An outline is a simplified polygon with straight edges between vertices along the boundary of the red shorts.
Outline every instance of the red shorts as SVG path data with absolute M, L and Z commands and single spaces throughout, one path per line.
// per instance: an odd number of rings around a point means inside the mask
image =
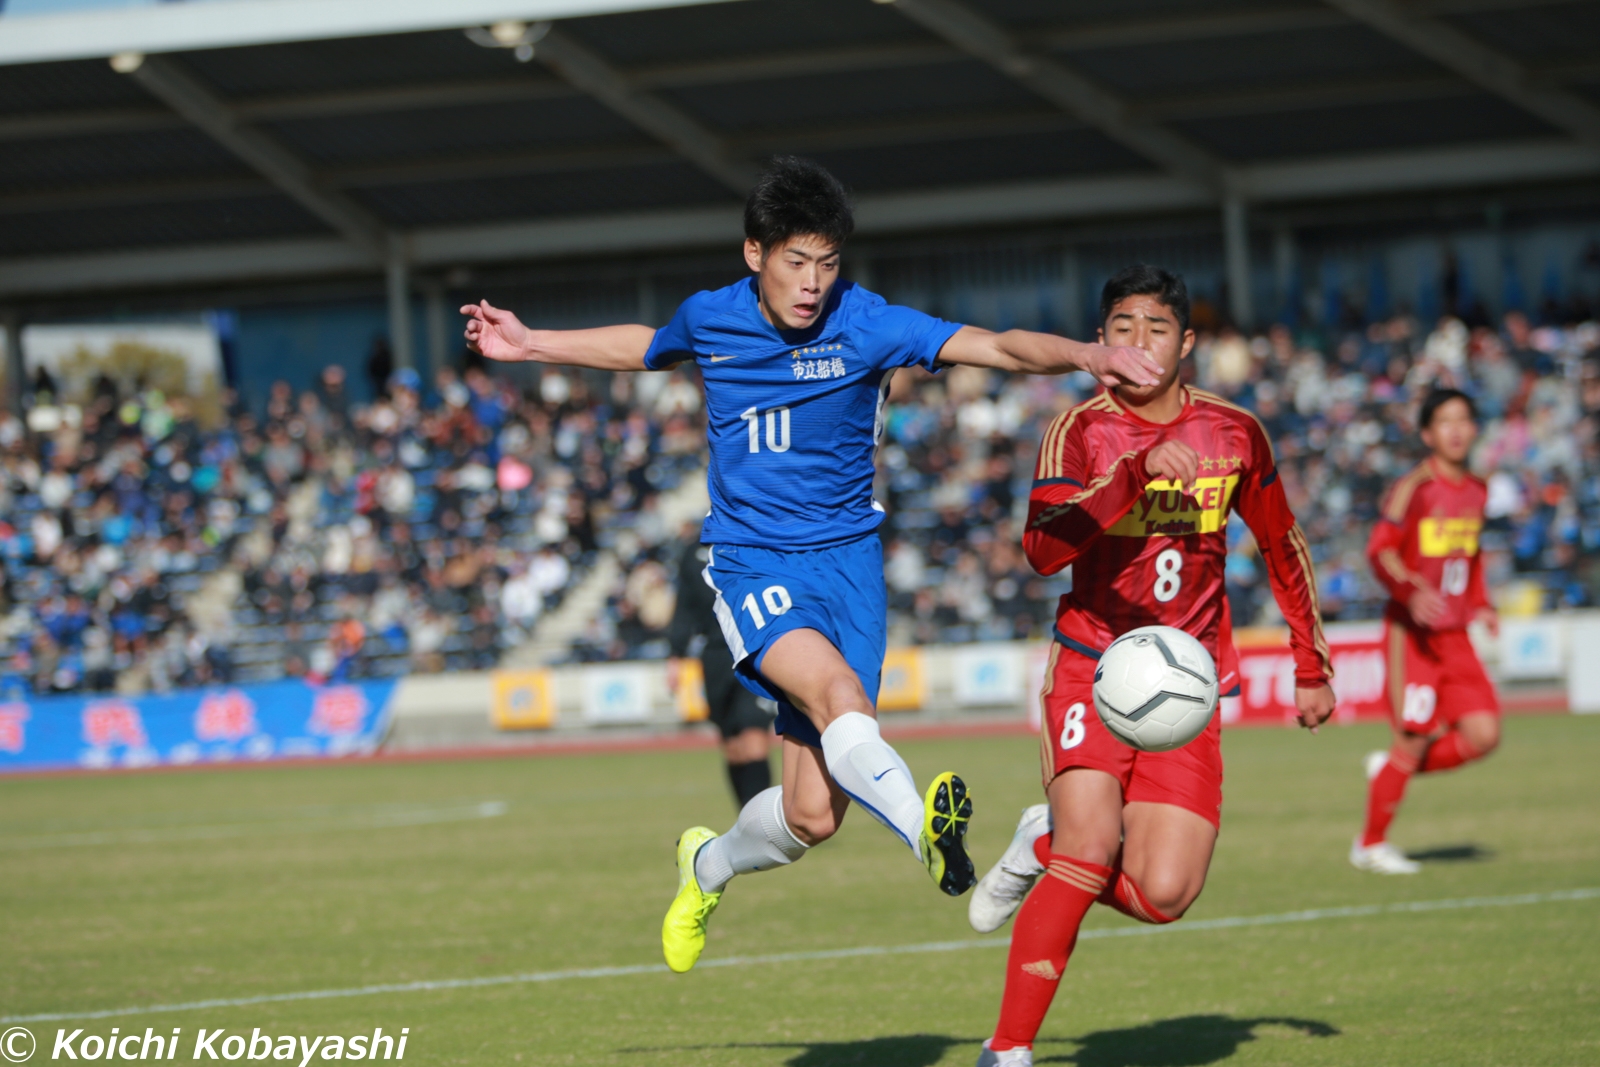
M 1219 716 L 1214 716 L 1204 732 L 1189 744 L 1168 752 L 1142 752 L 1120 741 L 1103 725 L 1091 702 L 1095 660 L 1054 643 L 1042 693 L 1044 719 L 1041 740 L 1042 775 L 1046 790 L 1055 777 L 1072 768 L 1086 767 L 1108 772 L 1120 782 L 1125 803 L 1142 802 L 1171 804 L 1193 812 L 1220 828 L 1223 776 Z
M 1432 631 L 1412 628 L 1389 619 L 1386 623 L 1388 690 L 1391 713 L 1398 728 L 1408 733 L 1429 734 L 1453 724 L 1465 714 L 1487 712 L 1499 715 L 1498 696 L 1465 630 Z

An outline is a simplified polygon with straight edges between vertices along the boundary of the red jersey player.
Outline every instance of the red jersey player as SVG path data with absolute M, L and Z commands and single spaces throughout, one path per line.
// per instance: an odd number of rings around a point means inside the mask
M 1031 1046 L 1060 982 L 1086 912 L 1097 900 L 1146 923 L 1169 923 L 1184 914 L 1203 888 L 1220 821 L 1222 768 L 1218 719 L 1190 744 L 1170 752 L 1140 752 L 1113 738 L 1093 710 L 1091 688 L 1099 654 L 1116 636 L 1139 626 L 1160 624 L 1181 628 L 1201 641 L 1218 663 L 1220 692 L 1237 687 L 1237 664 L 1225 591 L 1226 521 L 1236 510 L 1254 533 L 1276 597 L 1290 626 L 1300 722 L 1313 729 L 1332 713 L 1334 702 L 1306 540 L 1290 512 L 1265 432 L 1251 412 L 1178 382 L 1179 363 L 1194 346 L 1184 281 L 1165 270 L 1142 265 L 1125 269 L 1107 282 L 1100 303 L 1103 342 L 1141 348 L 1152 354 L 1165 372 L 1159 385 L 1105 391 L 1054 420 L 1041 444 L 1023 547 L 1033 567 L 1047 575 L 1074 564 L 1074 591 L 1061 599 L 1043 696 L 1042 768 L 1048 803 L 1025 811 L 1010 848 L 975 890 L 969 917 L 981 933 L 996 929 L 1022 904 L 1012 939 L 999 1024 L 979 1059 L 980 1067 L 1032 1064 Z
M 1432 455 L 1392 487 L 1369 541 L 1368 556 L 1375 573 L 1391 597 L 1386 613 L 1389 695 L 1394 736 L 1392 749 L 1368 756 L 1369 795 L 1364 833 L 1353 844 L 1349 860 L 1360 869 L 1387 874 L 1414 874 L 1420 867 L 1386 841 L 1387 832 L 1412 774 L 1447 770 L 1489 754 L 1500 742 L 1498 697 L 1466 633 L 1469 622 L 1481 620 L 1497 633 L 1498 619 L 1488 600 L 1478 548 L 1487 494 L 1486 485 L 1466 470 L 1465 463 L 1478 429 L 1472 400 L 1457 390 L 1437 389 L 1424 398 L 1419 414 L 1420 433 Z

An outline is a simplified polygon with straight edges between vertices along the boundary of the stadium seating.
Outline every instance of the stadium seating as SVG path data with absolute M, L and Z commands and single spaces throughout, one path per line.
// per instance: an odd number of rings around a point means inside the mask
M 334 382 L 297 395 L 283 385 L 261 413 L 237 409 L 208 427 L 181 401 L 105 390 L 80 411 L 37 391 L 26 419 L 0 418 L 0 686 L 20 691 L 140 690 L 301 675 L 334 678 L 493 667 L 583 577 L 599 551 L 617 551 L 621 576 L 567 658 L 582 661 L 663 657 L 674 560 L 694 531 L 664 528 L 653 499 L 705 463 L 700 408 L 686 375 L 644 400 L 624 386 L 553 374 L 523 393 L 479 370 L 442 373 L 429 391 L 403 371 L 375 405 L 347 405 Z M 1419 457 L 1408 408 L 1433 383 L 1467 388 L 1486 416 L 1477 465 L 1490 482 L 1489 580 L 1538 610 L 1593 603 L 1600 542 L 1600 328 L 1593 323 L 1531 327 L 1515 312 L 1497 329 L 1445 319 L 1429 332 L 1403 316 L 1342 333 L 1202 333 L 1189 369 L 1196 383 L 1255 410 L 1274 440 L 1286 489 L 1313 546 L 1325 614 L 1331 619 L 1374 618 L 1383 602 L 1361 554 L 1383 487 Z M 1071 576 L 1038 578 L 1016 548 L 1038 439 L 1049 419 L 1092 391 L 1087 377 L 1013 379 L 965 368 L 937 376 L 906 373 L 896 380 L 880 458 L 892 644 L 1041 637 Z M 1237 625 L 1272 623 L 1276 613 L 1246 528 L 1230 525 L 1229 589 Z
M 583 380 L 549 377 L 541 391 L 523 395 L 477 370 L 442 373 L 426 400 L 416 375 L 401 372 L 378 403 L 347 405 L 335 380 L 298 395 L 276 387 L 264 413 L 236 409 L 209 426 L 183 401 L 151 392 L 120 397 L 109 381 L 86 406 L 57 404 L 47 388 L 34 390 L 26 420 L 0 416 L 0 644 L 4 689 L 39 693 L 96 690 L 139 691 L 197 684 L 304 676 L 326 679 L 489 667 L 538 619 L 659 493 L 702 462 L 682 441 L 701 438 L 694 416 L 672 411 L 657 419 L 632 402 L 626 387 L 591 391 Z

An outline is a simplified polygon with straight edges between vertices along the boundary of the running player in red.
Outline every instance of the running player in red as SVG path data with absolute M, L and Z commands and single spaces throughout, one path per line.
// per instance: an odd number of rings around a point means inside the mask
M 1023 547 L 1035 570 L 1051 575 L 1074 563 L 1074 590 L 1061 599 L 1044 691 L 1043 778 L 1049 804 L 1027 810 L 1008 851 L 976 888 L 969 914 L 975 929 L 996 930 L 1021 905 L 1011 943 L 999 1023 L 979 1060 L 980 1067 L 1032 1065 L 1031 1047 L 1065 970 L 1083 918 L 1097 900 L 1146 923 L 1169 923 L 1184 914 L 1203 888 L 1220 823 L 1222 768 L 1218 719 L 1189 745 L 1163 754 L 1137 751 L 1114 738 L 1093 711 L 1091 689 L 1098 656 L 1117 635 L 1156 623 L 1181 628 L 1201 641 L 1217 662 L 1221 693 L 1238 686 L 1225 586 L 1226 521 L 1236 510 L 1253 532 L 1290 631 L 1301 724 L 1314 729 L 1330 715 L 1335 704 L 1307 543 L 1288 506 L 1267 436 L 1251 412 L 1179 382 L 1179 365 L 1195 343 L 1184 282 L 1167 271 L 1143 265 L 1125 269 L 1107 282 L 1100 301 L 1103 343 L 1144 348 L 1164 369 L 1159 385 L 1107 390 L 1054 420 L 1042 439 Z
M 1352 846 L 1350 862 L 1360 869 L 1387 874 L 1413 874 L 1421 867 L 1387 842 L 1387 832 L 1412 774 L 1445 771 L 1485 756 L 1498 746 L 1500 735 L 1499 699 L 1467 635 L 1467 626 L 1476 619 L 1498 633 L 1498 619 L 1487 596 L 1478 546 L 1487 495 L 1486 485 L 1467 471 L 1465 464 L 1478 430 L 1474 402 L 1458 390 L 1436 389 L 1423 400 L 1417 422 L 1431 456 L 1392 487 L 1370 538 L 1367 554 L 1376 575 L 1391 597 L 1386 613 L 1389 696 L 1394 737 L 1392 749 L 1367 756 L 1369 791 L 1365 827 Z

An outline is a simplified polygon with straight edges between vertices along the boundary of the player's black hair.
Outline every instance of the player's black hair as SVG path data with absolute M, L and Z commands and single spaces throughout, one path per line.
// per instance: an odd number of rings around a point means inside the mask
M 745 237 L 756 240 L 765 251 L 794 236 L 815 234 L 838 247 L 854 232 L 853 211 L 849 196 L 843 185 L 829 172 L 815 161 L 793 156 L 778 156 L 771 160 L 748 197 L 744 215 Z
M 1102 291 L 1099 308 L 1101 324 L 1105 323 L 1116 303 L 1125 298 L 1136 295 L 1150 295 L 1172 310 L 1177 317 L 1180 333 L 1188 330 L 1190 319 L 1190 301 L 1182 275 L 1155 266 L 1139 263 L 1124 268 L 1108 279 Z
M 1474 401 L 1469 395 L 1457 389 L 1436 387 L 1427 394 L 1420 407 L 1418 417 L 1418 430 L 1425 430 L 1430 427 L 1439 408 L 1450 401 L 1458 399 L 1466 403 L 1470 415 L 1475 423 L 1480 417 Z

